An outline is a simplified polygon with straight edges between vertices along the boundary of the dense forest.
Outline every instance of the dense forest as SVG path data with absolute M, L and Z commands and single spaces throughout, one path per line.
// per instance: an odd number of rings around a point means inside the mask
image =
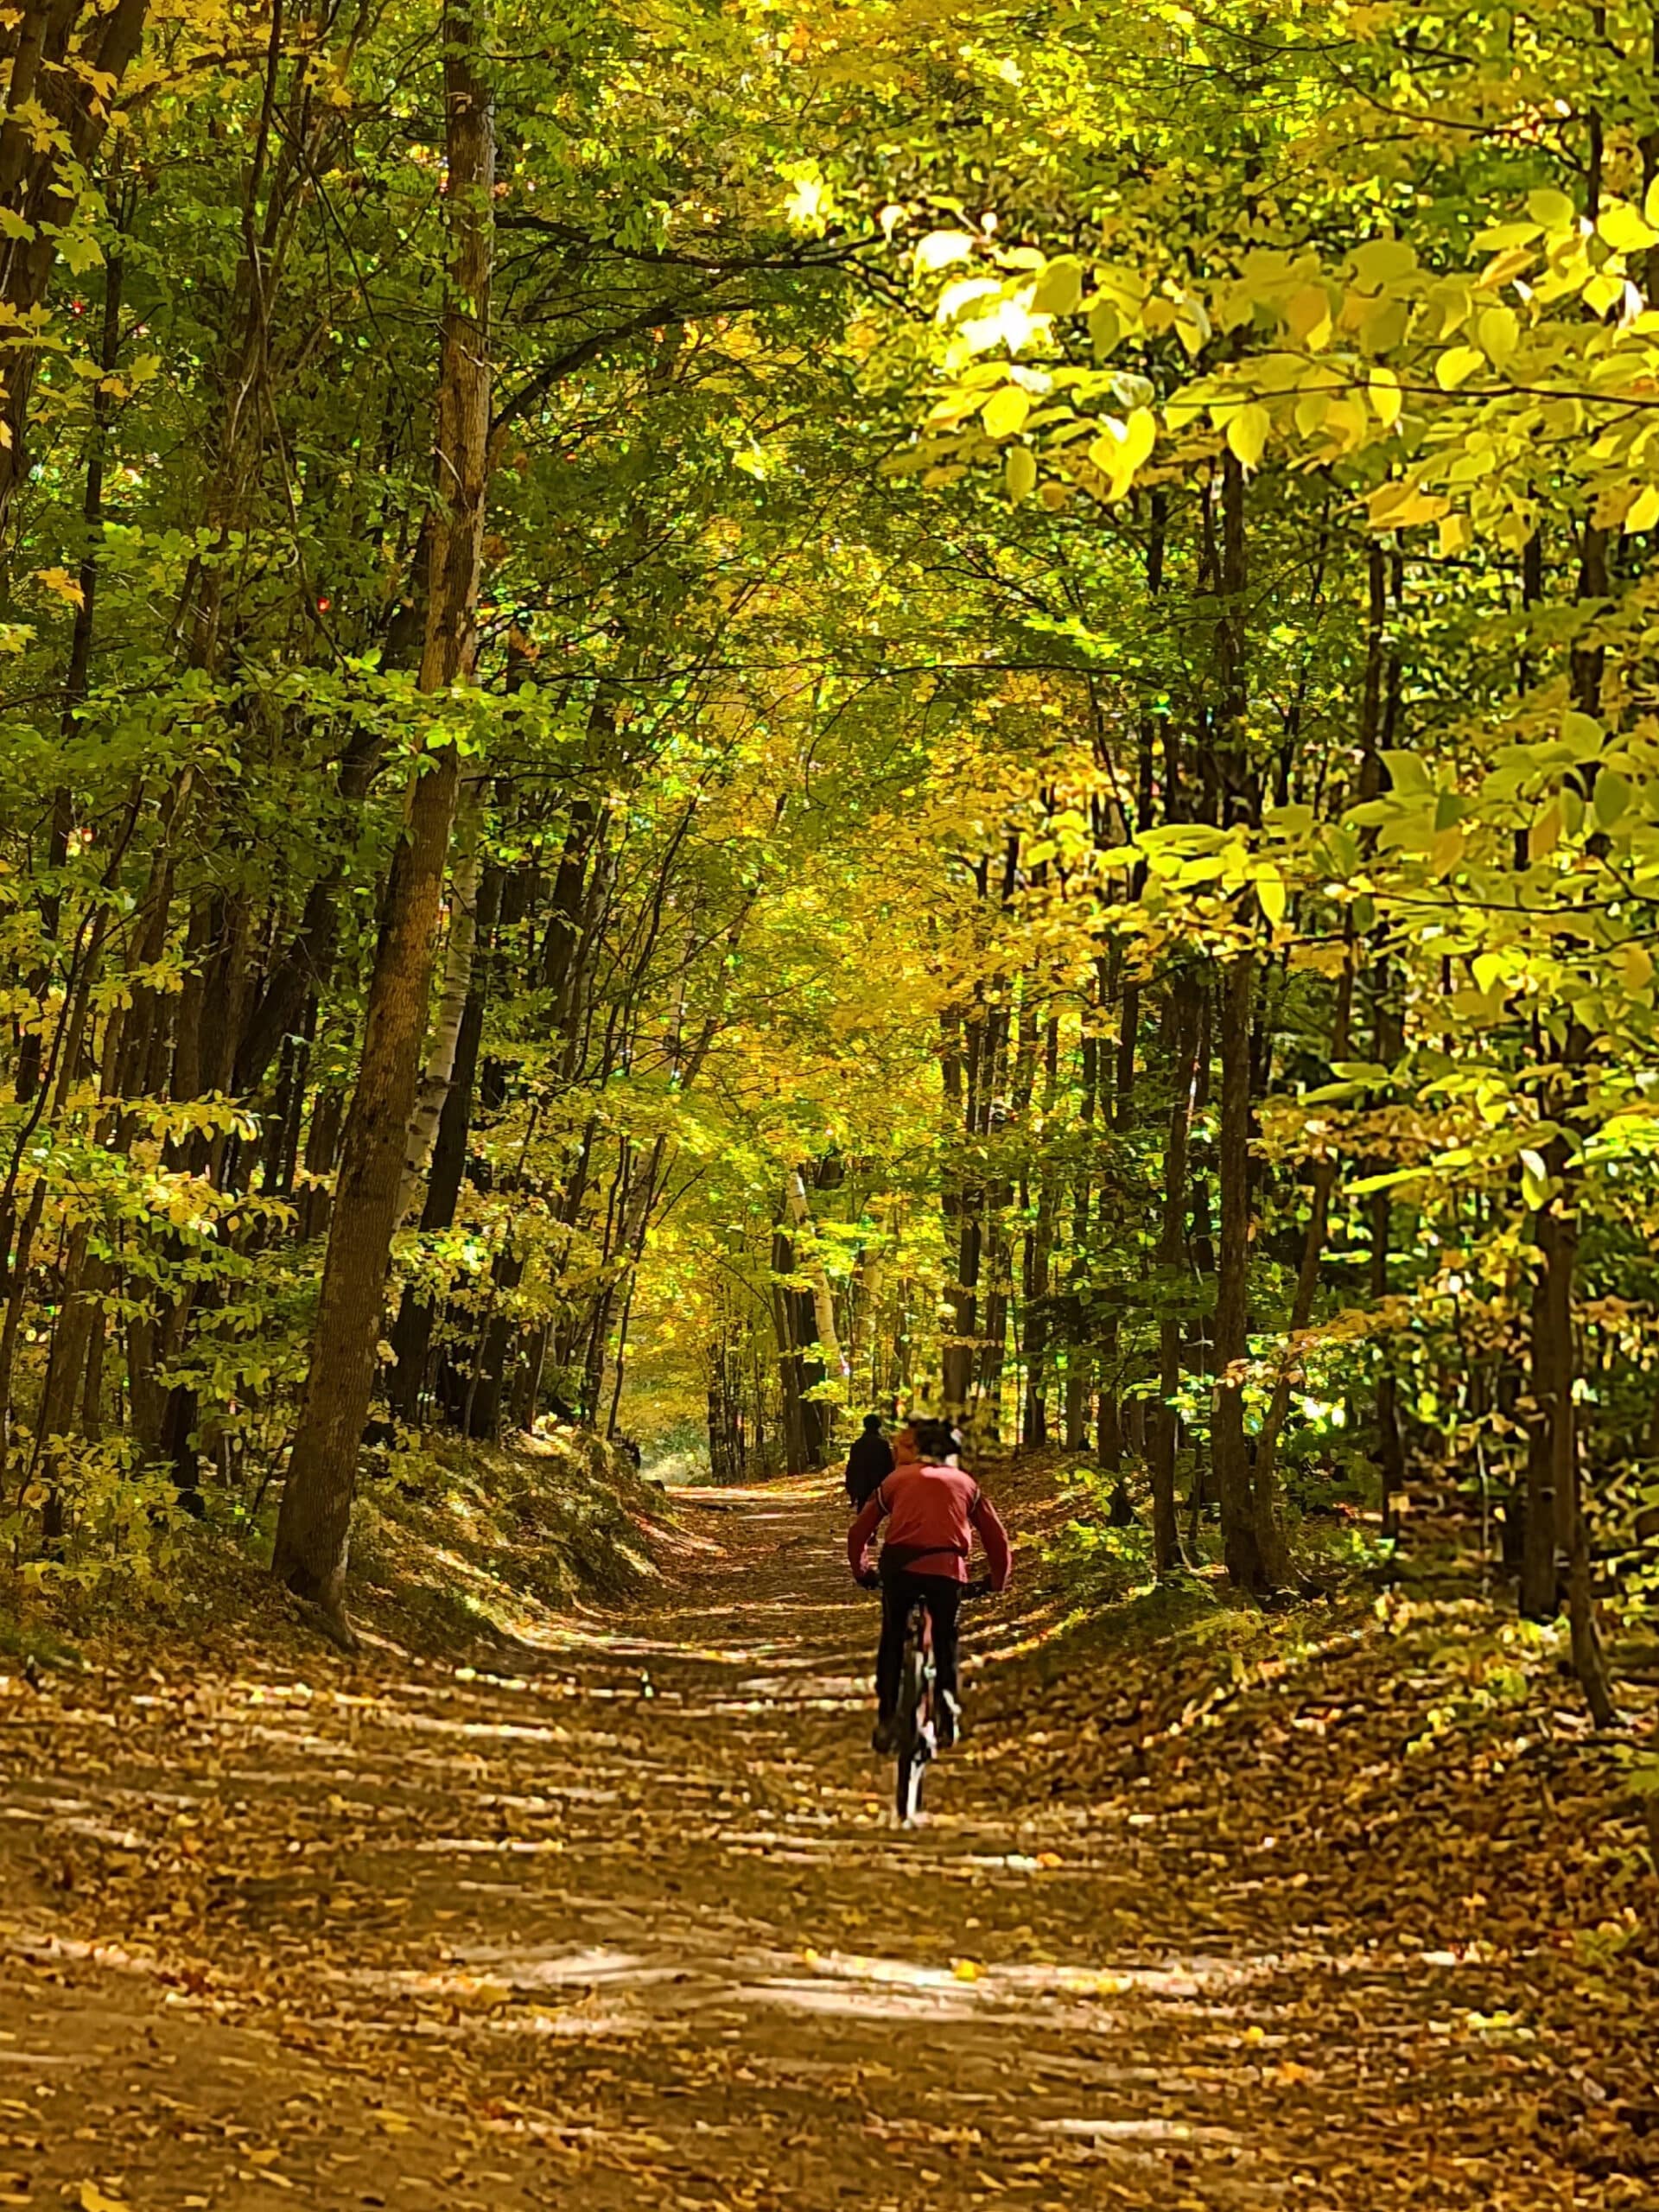
M 1084 1457 L 1165 1574 L 1213 1557 L 1248 1592 L 1294 1586 L 1300 1516 L 1336 1513 L 1386 1548 L 1414 1484 L 1432 1477 L 1535 1619 L 1564 1612 L 1591 1712 L 1611 1718 L 1605 1638 L 1651 1597 L 1659 1459 L 1655 969 L 1659 898 L 1659 18 L 1649 7 L 1313 0 L 1193 10 L 963 3 L 516 8 L 513 0 L 53 0 L 0 16 L 1 541 L 0 1116 L 0 1502 L 10 1560 L 30 1587 L 161 1572 L 193 1519 L 245 1541 L 340 1635 L 362 1438 L 446 1427 L 488 1442 L 554 1415 L 743 1478 L 830 1465 L 868 1406 L 937 1406 L 995 1442 Z
M 0 0 L 0 2208 L 525 2212 L 1632 2212 L 1659 2199 L 1659 0 Z

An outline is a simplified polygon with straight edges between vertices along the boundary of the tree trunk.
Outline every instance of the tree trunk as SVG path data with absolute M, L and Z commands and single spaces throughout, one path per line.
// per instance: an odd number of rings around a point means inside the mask
M 835 1313 L 833 1293 L 825 1268 L 817 1250 L 810 1206 L 804 1175 L 798 1167 L 786 1178 L 784 1194 L 785 1211 L 795 1233 L 797 1263 L 809 1283 L 819 1358 L 827 1370 L 842 1383 L 849 1371 L 840 1344 Z M 826 1441 L 834 1426 L 826 1419 Z M 826 1407 L 826 1417 L 833 1410 Z
M 1222 1092 L 1217 1157 L 1220 1217 L 1215 1331 L 1214 1451 L 1224 1556 L 1230 1577 L 1237 1586 L 1260 1590 L 1269 1580 L 1275 1562 L 1262 1556 L 1243 1414 L 1243 1369 L 1249 1354 L 1249 1287 L 1252 1206 L 1249 1137 L 1254 1073 L 1253 1027 L 1255 955 L 1247 946 L 1225 963 L 1221 976 L 1217 1025 Z M 1243 467 L 1230 450 L 1223 460 L 1217 664 L 1219 704 L 1215 772 L 1222 826 L 1253 825 L 1259 817 L 1259 796 L 1247 748 L 1248 677 L 1246 665 L 1246 493 Z M 1253 919 L 1254 899 L 1245 894 L 1244 919 Z
M 1294 1339 L 1309 1325 L 1319 1286 L 1327 1235 L 1331 1200 L 1337 1181 L 1338 1160 L 1332 1155 L 1314 1163 L 1309 1212 L 1287 1332 L 1294 1343 L 1286 1349 L 1258 1442 L 1253 1482 L 1258 1544 L 1271 1579 L 1282 1580 L 1286 1567 L 1285 1548 L 1277 1496 L 1277 1448 L 1288 1414 L 1295 1373 Z M 1330 1056 L 1333 1062 L 1344 1061 L 1349 1052 L 1353 989 L 1352 942 L 1345 947 L 1350 957 L 1338 982 Z
M 456 807 L 455 856 L 451 876 L 450 911 L 442 988 L 434 1031 L 409 1124 L 398 1208 L 399 1224 L 407 1220 L 415 1206 L 431 1159 L 442 1116 L 454 1084 L 459 1039 L 470 1001 L 478 930 L 480 812 L 480 779 L 474 776 L 461 782 Z
M 73 219 L 84 175 L 96 159 L 109 125 L 120 82 L 138 50 L 146 19 L 146 0 L 120 0 L 107 11 L 68 0 L 49 6 L 35 1 L 20 10 L 0 130 L 0 206 L 12 219 L 0 257 L 0 296 L 9 328 L 29 330 L 31 341 L 0 347 L 4 438 L 0 439 L 0 546 L 7 537 L 11 501 L 26 473 L 29 401 L 41 350 L 33 328 L 57 262 L 61 236 Z
M 469 962 L 469 983 L 429 1163 L 429 1174 L 420 1226 L 423 1234 L 435 1234 L 452 1228 L 465 1177 L 480 1047 L 486 1002 L 486 964 Z M 416 1421 L 426 1388 L 436 1306 L 410 1287 L 405 1289 L 391 1340 L 397 1359 L 388 1391 L 396 1411 L 405 1421 Z M 477 901 L 477 925 L 487 940 L 499 905 L 503 871 L 493 863 L 486 870 Z
M 348 1117 L 308 1380 L 279 1517 L 272 1572 L 298 1595 L 318 1606 L 333 1633 L 347 1638 L 343 1605 L 357 1456 L 368 1409 L 391 1244 L 397 1217 L 405 1143 L 427 1015 L 435 931 L 460 767 L 453 745 L 427 757 L 410 793 L 406 836 L 392 864 L 369 993 L 358 1083 Z M 453 246 L 450 295 L 444 312 L 437 407 L 437 508 L 420 690 L 435 695 L 474 675 L 490 423 L 489 300 L 493 238 L 493 116 L 477 59 L 485 41 L 481 13 L 454 0 L 445 9 L 443 51 L 448 213 Z
M 1180 1421 L 1177 1403 L 1182 1380 L 1182 1323 L 1173 1304 L 1176 1278 L 1185 1272 L 1187 1160 L 1194 1101 L 1194 1083 L 1199 1027 L 1195 982 L 1189 970 L 1178 969 L 1172 980 L 1169 996 L 1171 1092 L 1164 1169 L 1164 1196 L 1158 1255 L 1160 1274 L 1160 1366 L 1159 1404 L 1152 1439 L 1151 1467 L 1154 1564 L 1159 1573 L 1172 1573 L 1180 1560 L 1175 1479 Z
M 1218 1147 L 1219 1230 L 1215 1325 L 1214 1459 L 1225 1562 L 1230 1579 L 1240 1588 L 1261 1589 L 1269 1573 L 1259 1544 L 1244 1419 L 1242 1370 L 1249 1353 L 1250 1029 L 1254 959 L 1242 951 L 1224 969 L 1219 996 L 1218 1039 L 1221 1062 L 1221 1114 Z
M 787 1234 L 779 1227 L 774 1231 L 772 1258 L 773 1279 L 771 1295 L 777 1346 L 786 1471 L 791 1475 L 807 1471 L 811 1465 L 803 1395 L 801 1357 L 794 1326 L 794 1298 L 784 1279 L 794 1272 L 794 1252 Z
M 1526 1507 L 1519 1601 L 1522 1613 L 1538 1621 L 1554 1619 L 1559 1608 L 1560 1584 L 1557 1554 L 1561 1501 L 1558 1495 L 1558 1462 L 1554 1411 L 1570 1336 L 1571 1278 L 1560 1249 L 1562 1225 L 1557 1211 L 1547 1205 L 1534 1218 L 1534 1238 L 1540 1257 L 1533 1288 L 1529 1319 L 1530 1408 L 1527 1416 Z M 1559 1175 L 1565 1163 L 1565 1145 L 1558 1137 L 1545 1155 L 1551 1175 Z

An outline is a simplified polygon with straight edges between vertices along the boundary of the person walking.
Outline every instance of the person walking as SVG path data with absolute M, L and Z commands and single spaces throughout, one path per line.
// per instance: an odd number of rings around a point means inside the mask
M 883 1431 L 882 1418 L 878 1412 L 866 1415 L 862 1432 L 854 1443 L 849 1452 L 845 1476 L 845 1485 L 850 1503 L 855 1511 L 861 1510 L 872 1494 L 892 1471 L 894 1464 L 893 1453 Z

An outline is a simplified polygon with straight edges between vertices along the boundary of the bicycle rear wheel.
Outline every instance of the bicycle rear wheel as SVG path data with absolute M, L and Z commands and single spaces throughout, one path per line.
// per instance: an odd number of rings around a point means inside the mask
M 895 1774 L 895 1810 L 901 1825 L 911 1826 L 921 1813 L 924 1772 L 932 1752 L 927 1713 L 928 1670 L 925 1654 L 912 1643 L 906 1650 L 898 1712 Z

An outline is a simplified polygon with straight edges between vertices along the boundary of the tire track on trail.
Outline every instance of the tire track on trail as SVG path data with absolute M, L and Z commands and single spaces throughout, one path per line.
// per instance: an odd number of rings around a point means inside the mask
M 1046 1615 L 1032 1594 L 969 1617 L 965 1740 L 930 1774 L 926 1825 L 902 1834 L 889 1815 L 890 1770 L 868 1750 L 875 1609 L 847 1583 L 841 1509 L 822 1481 L 681 1493 L 678 1509 L 718 1538 L 718 1555 L 623 1620 L 573 1622 L 524 1652 L 513 1678 L 316 1659 L 304 1682 L 275 1662 L 235 1674 L 8 1689 L 1 1926 L 9 1955 L 0 2020 L 0 2202 L 86 2207 L 454 2206 L 909 2208 L 945 2201 L 1160 2208 L 1568 2205 L 1555 2178 L 1521 2170 L 1501 2193 L 1477 2158 L 1431 2128 L 1402 2143 L 1400 2113 L 1424 2092 L 1425 2037 L 1447 1993 L 1274 1923 L 1243 1942 L 1167 1878 L 1146 1796 L 1036 1796 L 1020 1717 Z M 1485 2053 L 1436 2044 L 1437 2094 L 1453 2106 L 1491 2091 Z M 1079 1713 L 1107 1653 L 1077 1657 Z

